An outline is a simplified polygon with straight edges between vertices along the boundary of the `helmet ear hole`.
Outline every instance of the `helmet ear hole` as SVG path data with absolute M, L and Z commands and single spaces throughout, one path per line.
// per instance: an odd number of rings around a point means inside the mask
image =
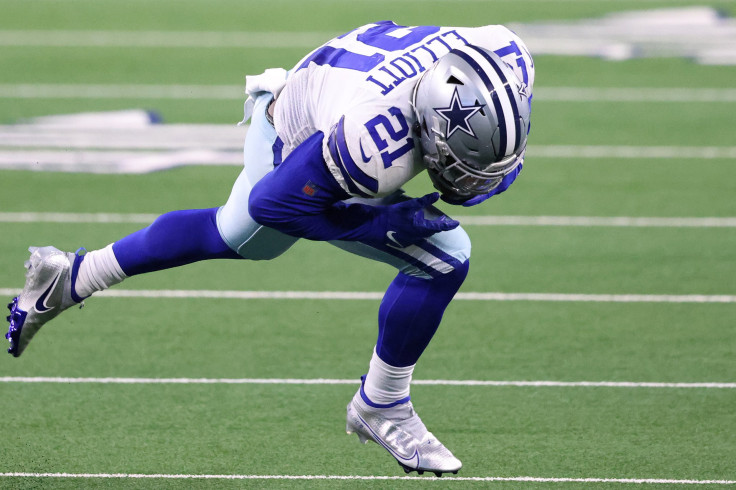
M 483 108 L 485 106 L 477 99 L 476 98 L 475 104 L 476 106 L 480 106 L 479 112 L 484 118 L 486 115 L 486 114 Z
M 463 85 L 465 84 L 453 75 L 449 75 L 451 76 L 447 79 L 447 83 L 450 84 L 459 85 Z

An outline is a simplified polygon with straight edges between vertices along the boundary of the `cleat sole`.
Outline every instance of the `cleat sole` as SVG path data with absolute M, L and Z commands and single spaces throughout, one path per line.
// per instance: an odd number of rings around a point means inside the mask
M 412 468 L 405 465 L 397 461 L 399 465 L 404 471 L 407 474 L 411 474 L 409 473 L 416 472 L 419 476 L 424 475 L 425 472 L 429 472 L 433 473 L 436 477 L 440 478 L 446 473 L 451 473 L 457 475 L 459 470 L 449 471 L 440 471 L 431 469 L 421 468 Z
M 8 307 L 10 314 L 7 318 L 9 325 L 9 329 L 5 337 L 9 341 L 10 345 L 7 352 L 15 357 L 19 357 L 19 341 L 21 333 L 26 316 L 26 312 L 18 308 L 18 302 L 19 298 L 15 297 Z

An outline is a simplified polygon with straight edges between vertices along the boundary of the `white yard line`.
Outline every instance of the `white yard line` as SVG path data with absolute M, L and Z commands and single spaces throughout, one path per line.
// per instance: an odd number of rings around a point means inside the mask
M 0 151 L 0 170 L 25 170 L 92 173 L 101 174 L 120 173 L 139 174 L 189 165 L 212 165 L 243 166 L 243 149 L 232 150 L 202 149 L 191 148 L 178 150 L 164 151 L 48 151 L 41 150 L 23 151 Z
M 424 476 L 374 476 L 352 475 L 289 475 L 203 474 L 135 474 L 113 473 L 40 473 L 14 472 L 12 473 L 0 473 L 0 477 L 19 478 L 65 478 L 88 479 L 172 479 L 195 480 L 295 480 L 299 481 L 318 480 L 329 480 L 348 481 L 352 480 L 367 481 L 413 481 L 442 482 L 446 483 L 457 482 L 469 483 L 476 482 L 518 482 L 541 483 L 605 483 L 638 484 L 689 485 L 731 485 L 736 484 L 736 480 L 712 480 L 645 478 L 579 478 L 522 476 L 514 477 L 468 477 L 446 476 L 442 477 Z
M 307 379 L 285 378 L 144 378 L 110 377 L 99 378 L 93 377 L 18 377 L 6 376 L 0 378 L 0 383 L 47 383 L 70 384 L 227 384 L 234 385 L 241 384 L 294 385 L 359 385 L 359 379 L 331 379 L 321 378 Z M 556 381 L 508 381 L 486 380 L 421 380 L 413 379 L 412 384 L 416 385 L 439 386 L 511 387 L 534 387 L 585 388 L 645 388 L 668 389 L 736 389 L 736 383 L 716 382 L 640 382 L 618 381 L 578 381 L 574 382 Z
M 82 99 L 90 98 L 105 99 L 174 99 L 233 100 L 244 99 L 243 85 L 194 85 L 120 84 L 0 84 L 0 98 L 21 98 Z M 684 87 L 664 88 L 634 87 L 594 88 L 586 87 L 548 87 L 540 86 L 534 90 L 534 101 L 590 102 L 635 102 L 672 103 L 676 102 L 691 103 L 736 103 L 736 89 L 724 88 L 688 88 Z M 0 45 L 2 45 L 2 34 L 0 30 Z
M 732 146 L 630 146 L 623 145 L 619 146 L 597 145 L 530 145 L 527 152 L 527 156 L 532 157 L 555 158 L 573 158 L 596 159 L 600 158 L 631 159 L 695 159 L 699 160 L 706 159 L 736 159 L 736 147 Z
M 599 227 L 663 227 L 686 228 L 690 227 L 699 228 L 729 228 L 736 227 L 736 218 L 722 217 L 704 217 L 700 218 L 682 217 L 602 217 L 580 216 L 452 216 L 461 222 L 463 226 L 568 226 Z
M 214 148 L 186 148 L 187 144 L 180 144 L 181 149 L 171 149 L 164 151 L 133 151 L 75 149 L 65 150 L 25 150 L 5 149 L 0 145 L 0 169 L 67 171 L 94 173 L 143 173 L 185 165 L 219 165 L 242 166 L 242 150 L 239 146 L 224 144 L 225 150 Z M 736 147 L 635 146 L 537 145 L 528 147 L 527 156 L 531 158 L 543 158 L 571 160 L 576 159 L 591 161 L 599 159 L 652 160 L 711 160 L 715 159 L 730 160 L 736 159 Z M 104 142 L 98 146 L 105 146 Z
M 43 212 L 0 212 L 0 222 L 11 223 L 128 223 L 149 224 L 159 216 L 155 214 L 135 213 L 65 213 Z
M 383 296 L 384 292 L 307 291 L 244 291 L 222 290 L 137 290 L 112 289 L 95 293 L 95 297 L 114 298 L 142 298 L 157 299 L 161 298 L 180 299 L 237 299 L 241 300 L 260 299 L 324 300 L 380 300 Z M 702 304 L 706 303 L 727 304 L 736 303 L 736 295 L 651 295 L 629 294 L 578 294 L 544 293 L 462 292 L 455 296 L 455 300 L 482 301 L 526 301 L 549 302 L 585 302 L 608 303 L 689 303 Z M 0 296 L 11 296 L 19 294 L 20 290 L 12 288 L 0 288 Z
M 162 85 L 140 84 L 24 84 L 0 84 L 0 98 L 27 98 L 74 99 L 96 98 L 103 99 L 193 99 L 216 100 L 245 100 L 244 85 Z
M 600 217 L 586 216 L 452 216 L 464 226 L 562 226 L 585 227 L 658 227 L 681 228 L 736 228 L 736 217 Z M 159 216 L 155 214 L 145 213 L 66 213 L 44 212 L 0 212 L 0 223 L 126 223 L 149 224 Z
M 117 47 L 180 48 L 312 48 L 320 45 L 341 33 L 337 32 L 317 32 L 265 31 L 261 32 L 249 31 L 234 32 L 178 31 L 118 31 L 108 30 L 102 31 L 80 30 L 0 30 L 0 46 L 31 47 Z
M 546 87 L 542 86 L 534 89 L 534 101 L 543 101 L 586 102 L 636 102 L 640 103 L 653 102 L 663 102 L 667 103 L 682 102 L 708 102 L 719 103 L 736 102 L 736 89 L 706 88 L 649 88 L 645 87 L 607 88 L 572 87 Z

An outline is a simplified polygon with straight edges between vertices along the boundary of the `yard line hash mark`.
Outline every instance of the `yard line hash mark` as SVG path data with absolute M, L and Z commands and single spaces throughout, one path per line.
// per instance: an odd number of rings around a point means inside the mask
M 312 385 L 359 385 L 359 379 L 334 379 L 320 378 L 306 379 L 284 378 L 143 378 L 109 377 L 102 378 L 88 377 L 15 377 L 0 377 L 0 383 L 48 383 L 71 384 L 225 384 L 237 385 L 241 384 Z M 736 383 L 718 382 L 640 382 L 618 381 L 513 381 L 485 380 L 429 380 L 413 379 L 412 385 L 441 386 L 534 387 L 546 387 L 621 388 L 691 389 L 736 389 Z
M 247 291 L 225 290 L 137 290 L 111 289 L 96 293 L 95 297 L 113 298 L 184 299 L 238 299 L 242 300 L 261 299 L 319 300 L 382 300 L 384 292 L 316 291 Z M 456 294 L 455 299 L 462 301 L 519 301 L 564 302 L 625 303 L 660 303 L 731 304 L 736 303 L 736 295 L 647 295 L 625 294 L 577 294 L 555 293 L 512 293 L 490 292 L 466 292 Z M 21 289 L 7 288 L 0 288 L 0 295 L 11 296 L 19 294 Z
M 35 170 L 98 173 L 147 173 L 152 171 L 188 165 L 204 165 L 243 166 L 242 141 L 244 134 L 239 134 L 236 143 L 224 142 L 219 149 L 206 142 L 198 147 L 180 142 L 179 147 L 171 147 L 154 150 L 149 147 L 158 144 L 148 136 L 143 136 L 142 144 L 135 148 L 124 142 L 111 143 L 103 141 L 98 148 L 83 147 L 78 143 L 70 142 L 68 150 L 49 149 L 42 146 L 42 142 L 32 145 L 32 149 L 19 149 L 12 137 L 0 143 L 0 169 Z M 730 146 L 623 146 L 533 145 L 526 150 L 529 157 L 551 159 L 582 160 L 593 165 L 596 160 L 629 160 L 634 162 L 662 160 L 683 161 L 736 160 L 736 147 Z M 121 145 L 125 151 L 118 150 L 114 145 Z M 166 142 L 160 142 L 160 146 L 166 146 Z
M 30 84 L 0 84 L 0 98 L 27 98 L 80 99 L 93 98 L 116 99 L 169 99 L 238 100 L 244 98 L 242 85 L 145 84 L 60 84 L 32 83 Z M 534 97 L 535 101 L 568 102 L 626 102 L 649 103 L 736 103 L 736 89 L 722 88 L 694 88 L 680 87 L 668 88 L 646 87 L 622 87 L 598 88 L 562 86 L 558 87 L 542 87 L 535 88 Z M 3 32 L 0 30 L 0 45 L 3 45 Z
M 684 228 L 736 228 L 736 217 L 606 217 L 584 216 L 454 216 L 465 226 L 569 226 L 592 227 L 661 227 Z M 157 218 L 158 214 L 144 213 L 66 213 L 44 212 L 0 212 L 0 222 L 13 223 L 125 223 L 150 224 Z
M 264 31 L 260 32 L 250 31 L 243 32 L 191 31 L 123 31 L 59 30 L 0 30 L 0 46 L 88 47 L 142 47 L 165 48 L 300 48 L 320 45 L 340 33 L 336 32 L 290 32 Z
M 17 472 L 13 473 L 0 473 L 0 477 L 31 478 L 128 479 L 156 479 L 219 480 L 339 480 L 390 481 L 430 481 L 453 482 L 530 482 L 553 483 L 610 483 L 633 484 L 709 485 L 731 485 L 736 484 L 736 480 L 657 479 L 639 478 L 577 478 L 520 476 L 516 477 L 453 477 L 397 476 L 328 475 L 242 475 L 232 474 L 228 475 L 202 474 L 136 474 L 114 473 L 34 473 Z

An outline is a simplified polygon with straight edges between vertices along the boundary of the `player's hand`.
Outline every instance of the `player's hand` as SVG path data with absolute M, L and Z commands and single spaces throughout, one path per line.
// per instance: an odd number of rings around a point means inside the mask
M 523 166 L 523 161 L 512 171 L 504 177 L 499 185 L 486 194 L 476 196 L 462 203 L 462 206 L 467 207 L 476 205 L 488 199 L 493 196 L 500 194 L 507 190 L 510 185 L 514 182 L 521 171 Z
M 436 219 L 425 219 L 424 209 L 439 200 L 439 193 L 432 193 L 419 198 L 415 198 L 385 207 L 385 229 L 384 244 L 396 248 L 402 248 L 414 244 L 439 232 L 451 230 L 459 226 L 459 222 L 443 215 Z

